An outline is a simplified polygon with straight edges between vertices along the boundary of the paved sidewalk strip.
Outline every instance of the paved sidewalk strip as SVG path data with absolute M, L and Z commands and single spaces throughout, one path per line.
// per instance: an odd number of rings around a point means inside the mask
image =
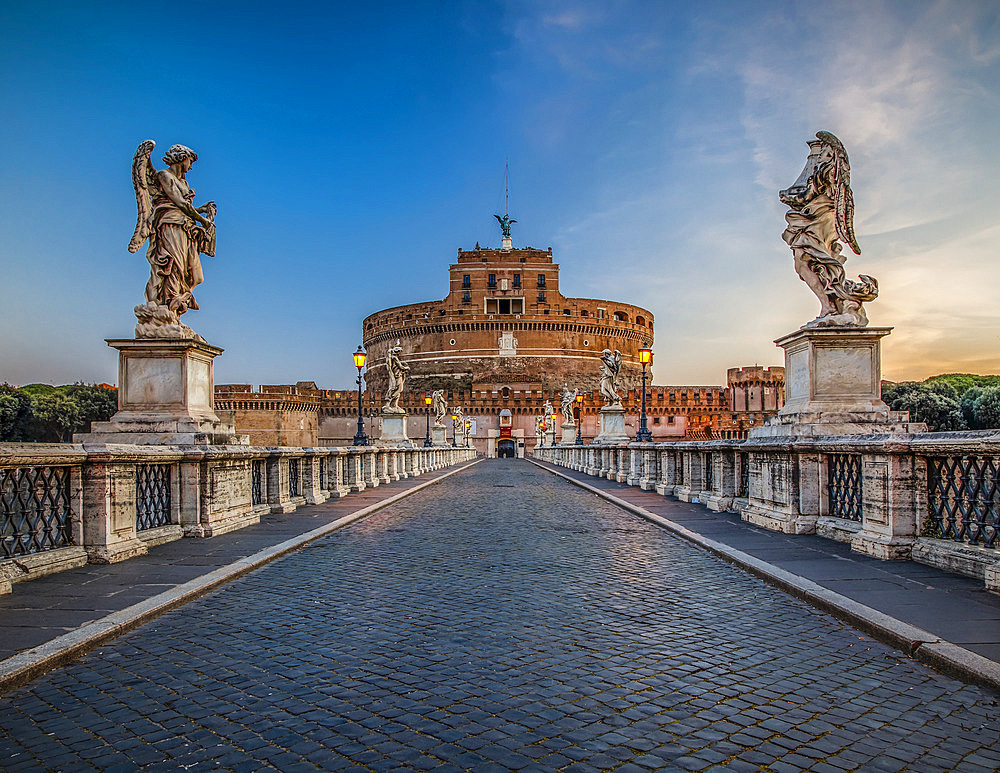
M 148 554 L 113 565 L 90 565 L 14 585 L 14 593 L 0 598 L 0 693 L 11 689 L 122 634 L 247 573 L 476 464 L 477 460 L 470 463 L 386 484 L 315 505 L 303 505 L 291 514 L 266 514 L 258 524 L 212 538 L 186 538 L 152 548 Z
M 396 770 L 642 773 L 649 770 L 728 771 L 959 771 L 989 773 L 1000 766 L 998 695 L 945 676 L 663 528 L 523 460 L 486 460 L 185 604 L 0 697 L 0 764 L 6 773 L 40 770 L 392 771 Z
M 947 674 L 1000 691 L 1000 596 L 986 591 L 980 582 L 911 562 L 886 562 L 851 552 L 847 544 L 814 536 L 778 534 L 743 522 L 737 514 L 712 512 L 702 505 L 682 502 L 625 484 L 533 459 L 534 464 L 671 531 L 882 640 Z

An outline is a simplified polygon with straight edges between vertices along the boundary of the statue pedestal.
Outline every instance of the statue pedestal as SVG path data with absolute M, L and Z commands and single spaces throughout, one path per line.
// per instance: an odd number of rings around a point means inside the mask
M 785 350 L 786 403 L 778 415 L 763 426 L 752 429 L 743 448 L 748 454 L 749 472 L 748 506 L 741 511 L 743 520 L 783 533 L 814 534 L 825 506 L 826 456 L 812 447 L 797 449 L 792 441 L 797 439 L 866 434 L 907 434 L 926 431 L 926 424 L 910 422 L 908 412 L 891 411 L 881 399 L 880 342 L 892 329 L 884 328 L 824 328 L 800 329 L 775 341 Z M 864 479 L 876 476 L 886 463 L 865 461 Z
M 391 414 L 381 413 L 382 425 L 382 431 L 379 443 L 383 445 L 412 446 L 413 444 L 407 436 L 406 424 L 407 414 L 403 413 L 397 414 Z
M 625 430 L 625 409 L 620 406 L 604 406 L 599 412 L 600 432 L 593 442 L 597 444 L 626 443 L 631 441 Z
M 223 350 L 203 342 L 189 339 L 108 339 L 106 343 L 119 351 L 119 411 L 107 422 L 94 422 L 90 433 L 75 434 L 73 442 L 181 445 L 249 445 L 248 436 L 238 436 L 233 425 L 220 420 L 214 409 L 213 361 Z
M 829 328 L 799 329 L 775 341 L 785 352 L 785 405 L 768 424 L 751 430 L 750 437 L 799 437 L 898 432 L 924 431 L 923 425 L 910 424 L 906 412 L 892 412 L 880 397 L 881 372 L 880 340 L 891 332 L 892 328 Z
M 561 444 L 575 444 L 577 432 L 576 424 L 571 422 L 568 423 L 564 422 L 561 426 Z
M 450 446 L 447 436 L 447 427 L 443 426 L 434 425 L 431 427 L 432 439 L 432 446 Z

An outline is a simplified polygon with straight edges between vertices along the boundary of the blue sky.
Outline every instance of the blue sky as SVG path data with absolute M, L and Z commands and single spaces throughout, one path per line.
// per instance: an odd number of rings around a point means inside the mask
M 492 213 L 503 211 L 505 159 L 509 158 L 515 246 L 553 247 L 567 295 L 615 298 L 645 306 L 656 314 L 656 383 L 720 384 L 730 366 L 782 363 L 773 340 L 815 316 L 818 302 L 793 271 L 776 191 L 795 181 L 806 156 L 805 142 L 820 128 L 839 135 L 851 157 L 861 256 L 850 256 L 847 272 L 875 275 L 883 295 L 868 307 L 872 324 L 896 326 L 882 349 L 885 377 L 919 379 L 942 371 L 1000 372 L 1000 307 L 996 282 L 1000 236 L 1000 5 L 994 2 L 680 2 L 170 3 L 56 3 L 0 3 L 0 237 L 0 382 L 115 381 L 117 356 L 102 339 L 130 336 L 149 269 L 143 254 L 125 250 L 136 219 L 129 161 L 141 139 L 157 140 L 155 156 L 179 141 L 201 156 L 189 176 L 199 202 L 218 202 L 218 256 L 204 259 L 206 280 L 196 293 L 201 307 L 183 320 L 226 352 L 216 361 L 216 383 L 281 383 L 310 379 L 325 387 L 350 387 L 362 317 L 383 307 L 443 297 L 456 249 L 501 241 Z

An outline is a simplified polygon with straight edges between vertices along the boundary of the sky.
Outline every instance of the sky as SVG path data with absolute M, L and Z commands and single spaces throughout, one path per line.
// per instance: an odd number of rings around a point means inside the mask
M 846 270 L 876 276 L 882 295 L 867 306 L 872 325 L 895 327 L 883 344 L 883 377 L 916 380 L 941 372 L 1000 373 L 1000 152 L 1000 2 L 978 2 L 629 2 L 252 2 L 90 3 L 0 0 L 0 327 L 0 383 L 116 382 L 116 354 L 103 339 L 131 337 L 149 270 L 144 254 L 126 251 L 137 217 L 129 167 L 138 143 L 155 139 L 154 163 L 174 142 L 191 146 L 200 156 L 188 177 L 198 203 L 217 201 L 217 256 L 203 259 L 206 279 L 184 321 L 224 352 L 215 363 L 215 383 L 279 384 L 313 380 L 322 388 L 349 388 L 356 375 L 352 360 L 365 315 L 389 306 L 443 298 L 457 249 L 501 245 L 494 213 L 503 212 L 507 162 L 514 246 L 552 247 L 565 295 L 632 302 L 655 313 L 654 378 L 660 384 L 723 384 L 727 367 L 783 364 L 774 340 L 817 316 L 819 303 L 794 272 L 777 191 L 796 180 L 816 130 L 836 133 L 850 154 L 860 256 L 849 254 Z

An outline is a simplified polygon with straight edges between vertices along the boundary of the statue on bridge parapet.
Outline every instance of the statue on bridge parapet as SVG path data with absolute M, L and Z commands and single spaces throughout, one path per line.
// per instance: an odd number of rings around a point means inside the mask
M 573 424 L 575 427 L 574 408 L 574 404 L 579 393 L 578 388 L 571 391 L 564 383 L 563 391 L 561 397 L 561 409 L 563 416 L 563 421 L 564 425 L 568 425 Z
M 435 416 L 434 427 L 444 427 L 444 418 L 447 413 L 448 407 L 446 400 L 444 398 L 444 390 L 439 389 L 432 392 L 432 406 Z
M 860 283 L 847 279 L 844 265 L 846 261 L 840 240 L 846 243 L 857 256 L 861 254 L 853 228 L 854 204 L 850 181 L 850 164 L 845 148 L 837 137 L 827 131 L 818 131 L 816 140 L 808 141 L 810 152 L 804 168 L 793 185 L 779 192 L 779 200 L 790 208 L 785 215 L 787 226 L 781 237 L 792 249 L 795 268 L 800 277 L 818 297 L 821 307 L 819 316 L 802 327 L 866 327 L 868 319 L 862 304 L 878 297 L 878 282 L 869 275 L 859 275 Z
M 622 353 L 618 350 L 603 349 L 601 356 L 601 377 L 599 389 L 600 395 L 605 401 L 606 406 L 621 408 L 621 398 L 616 389 L 616 382 L 622 366 Z
M 382 415 L 405 415 L 405 410 L 398 404 L 404 388 L 406 375 L 410 370 L 409 366 L 402 362 L 399 357 L 402 347 L 397 339 L 396 345 L 388 350 L 386 356 L 386 365 L 388 376 L 388 385 L 385 395 L 385 403 L 382 408 Z
M 202 339 L 179 319 L 189 309 L 199 309 L 192 292 L 204 279 L 199 254 L 214 256 L 216 203 L 212 200 L 197 208 L 193 204 L 195 192 L 187 183 L 186 174 L 198 158 L 196 153 L 185 145 L 174 144 L 162 158 L 168 169 L 156 170 L 149 160 L 156 143 L 152 140 L 144 140 L 133 156 L 132 175 L 137 205 L 137 223 L 128 248 L 133 254 L 148 240 L 147 256 L 150 266 L 150 277 L 145 289 L 146 303 L 134 307 L 138 323 L 135 332 L 136 338 Z

